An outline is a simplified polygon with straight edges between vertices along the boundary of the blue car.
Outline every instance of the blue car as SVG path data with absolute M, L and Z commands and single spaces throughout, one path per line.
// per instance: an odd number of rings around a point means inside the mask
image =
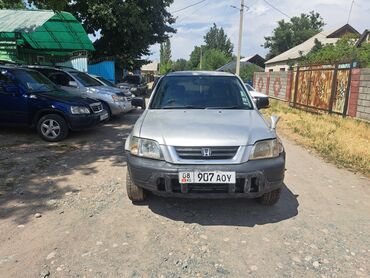
M 66 138 L 70 130 L 79 130 L 89 128 L 96 126 L 108 118 L 108 114 L 99 101 L 93 99 L 81 97 L 58 89 L 54 84 L 41 74 L 34 70 L 11 66 L 0 65 L 0 125 L 14 126 L 21 125 L 36 128 L 39 135 L 44 141 L 55 142 L 60 141 Z

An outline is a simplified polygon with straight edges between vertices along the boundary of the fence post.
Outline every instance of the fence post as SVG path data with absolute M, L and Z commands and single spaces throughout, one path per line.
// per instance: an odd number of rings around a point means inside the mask
M 348 82 L 346 90 L 345 101 L 344 105 L 343 112 L 342 116 L 345 117 L 346 117 L 347 113 L 349 99 L 349 95 L 351 83 L 351 79 L 352 75 L 353 64 L 354 62 L 352 61 L 350 65 L 350 69 L 348 78 Z
M 299 67 L 297 64 L 297 69 L 295 81 L 294 97 L 293 100 L 293 107 L 296 107 L 296 102 L 298 90 L 298 86 L 299 74 Z
M 334 73 L 333 72 L 332 86 L 331 95 L 329 103 L 329 109 L 328 109 L 330 114 L 332 113 L 332 109 L 334 101 L 336 95 L 337 87 L 337 80 L 338 64 L 335 64 Z

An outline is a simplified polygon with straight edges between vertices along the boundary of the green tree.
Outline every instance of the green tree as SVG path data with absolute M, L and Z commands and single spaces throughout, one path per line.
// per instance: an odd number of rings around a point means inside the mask
M 232 56 L 233 49 L 233 45 L 228 37 L 225 33 L 223 28 L 218 28 L 216 24 L 214 23 L 213 25 L 204 37 L 204 40 L 207 51 L 209 49 L 216 49 L 226 54 L 226 56 L 231 58 Z
M 298 16 L 293 17 L 287 22 L 283 20 L 278 21 L 278 26 L 273 30 L 273 34 L 271 36 L 265 37 L 265 42 L 263 46 L 270 51 L 266 54 L 266 59 L 270 59 L 305 41 L 316 34 L 322 31 L 322 28 L 325 24 L 320 14 L 312 11 L 308 14 L 302 14 Z
M 218 49 L 209 49 L 207 50 L 206 50 L 203 57 L 202 66 L 202 70 L 215 70 L 224 65 L 229 61 L 229 58 L 226 53 Z
M 64 9 L 67 5 L 69 1 L 70 0 L 0 0 L 0 9 L 20 9 L 30 7 L 33 5 L 39 8 L 44 9 L 50 9 L 59 11 Z
M 240 70 L 240 78 L 244 81 L 253 80 L 253 76 L 255 72 L 260 72 L 264 70 L 260 67 L 254 64 L 246 64 L 248 65 L 243 65 Z
M 187 61 L 184 59 L 180 59 L 176 60 L 173 64 L 172 69 L 175 71 L 183 71 L 187 69 Z
M 167 40 L 160 44 L 160 73 L 163 74 L 164 74 L 168 72 L 172 69 L 172 65 L 171 56 L 172 56 L 171 51 L 171 44 L 169 39 L 167 39 Z
M 190 57 L 188 63 L 188 69 L 192 70 L 199 69 L 200 60 L 201 52 L 201 47 L 199 46 L 195 46 L 193 50 L 190 55 Z
M 311 64 L 326 64 L 345 63 L 349 63 L 355 61 L 359 63 L 362 67 L 366 67 L 370 66 L 370 44 L 364 44 L 360 47 L 356 47 L 355 43 L 357 38 L 351 36 L 347 36 L 338 40 L 336 44 L 328 44 L 324 46 L 320 49 L 314 52 L 311 51 L 306 57 L 302 58 L 300 64 L 306 65 Z

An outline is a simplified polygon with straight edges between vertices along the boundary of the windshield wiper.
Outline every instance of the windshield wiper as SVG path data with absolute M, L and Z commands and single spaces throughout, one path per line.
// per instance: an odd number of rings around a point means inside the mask
M 186 105 L 182 106 L 166 106 L 160 108 L 162 109 L 206 109 L 203 107 L 196 106 L 190 105 Z
M 222 110 L 220 109 L 224 110 L 222 109 L 248 109 L 248 107 L 244 106 L 236 105 L 238 106 L 234 106 L 218 107 L 207 107 L 205 108 L 206 110 L 213 109 L 217 109 L 215 110 L 219 109 Z

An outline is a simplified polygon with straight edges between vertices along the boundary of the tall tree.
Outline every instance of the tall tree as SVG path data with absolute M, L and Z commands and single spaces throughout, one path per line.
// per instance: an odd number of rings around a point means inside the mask
M 62 10 L 66 7 L 69 0 L 0 0 L 0 9 L 20 9 L 29 7 L 33 5 L 39 8 L 46 9 L 58 10 Z
M 184 59 L 177 59 L 173 64 L 172 69 L 175 71 L 183 71 L 187 69 L 187 61 Z
M 221 26 L 219 29 L 215 23 L 213 25 L 204 37 L 205 44 L 207 49 L 217 49 L 224 53 L 229 57 L 232 57 L 233 47 L 233 45 Z
M 171 44 L 169 39 L 166 39 L 160 46 L 160 73 L 162 74 L 166 73 L 170 70 L 171 70 L 172 65 L 171 58 L 172 54 L 171 53 Z
M 199 69 L 200 60 L 201 52 L 201 47 L 203 46 L 195 46 L 193 50 L 190 55 L 190 57 L 188 63 L 188 68 L 192 70 Z
M 202 63 L 202 69 L 205 70 L 215 70 L 224 65 L 229 61 L 229 58 L 226 53 L 218 49 L 209 49 L 205 52 L 204 57 Z
M 308 14 L 303 14 L 303 13 L 299 16 L 292 17 L 288 22 L 284 20 L 278 21 L 278 25 L 273 31 L 272 35 L 265 38 L 265 42 L 263 46 L 270 51 L 266 56 L 267 60 L 268 59 L 272 58 L 301 43 L 305 41 L 316 34 L 320 32 L 325 24 L 320 14 L 312 11 Z

